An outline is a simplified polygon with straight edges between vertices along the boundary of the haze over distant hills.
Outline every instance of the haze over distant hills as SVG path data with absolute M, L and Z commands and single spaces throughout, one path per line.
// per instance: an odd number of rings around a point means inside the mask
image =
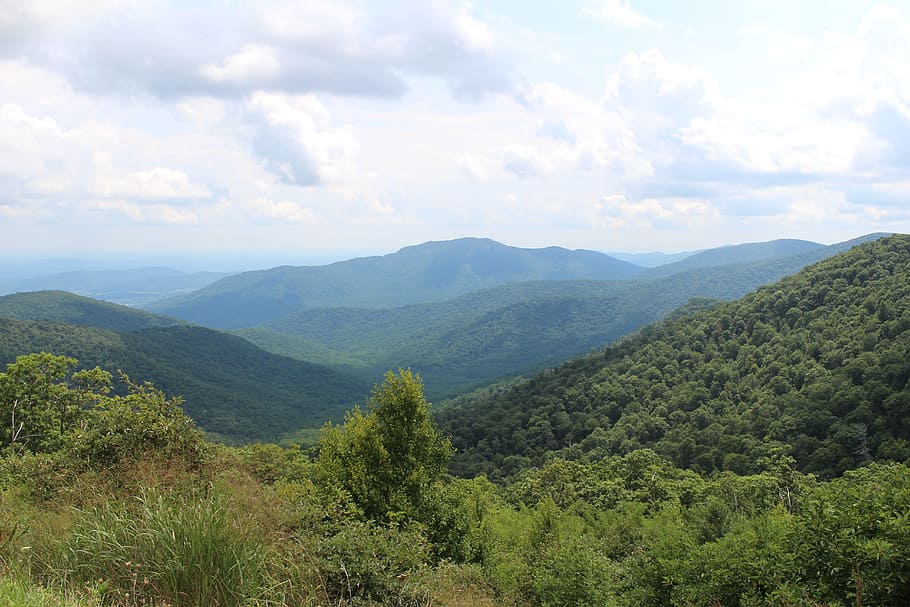
M 646 268 L 651 268 L 679 261 L 697 253 L 701 251 L 688 251 L 675 253 L 655 252 L 638 253 L 616 252 L 608 251 L 606 254 L 617 259 L 631 263 Z
M 109 270 L 79 270 L 14 278 L 0 278 L 0 295 L 8 293 L 53 290 L 67 291 L 93 298 L 131 306 L 141 306 L 164 298 L 194 291 L 232 274 L 228 272 L 199 272 L 189 273 L 165 267 L 144 267 L 140 268 Z
M 791 239 L 778 239 L 773 241 L 724 246 L 697 252 L 680 260 L 658 266 L 648 271 L 647 276 L 651 278 L 664 277 L 688 270 L 735 263 L 746 263 L 779 257 L 787 257 L 812 251 L 825 249 L 825 245 L 811 241 Z
M 338 306 L 378 308 L 444 300 L 476 290 L 506 283 L 536 280 L 603 279 L 627 279 L 641 272 L 642 268 L 597 252 L 553 247 L 542 249 L 523 249 L 504 245 L 488 239 L 464 238 L 406 247 L 395 253 L 379 257 L 358 258 L 325 266 L 299 267 L 286 266 L 231 276 L 189 295 L 159 302 L 146 307 L 152 311 L 172 315 L 212 327 L 235 328 L 255 325 L 305 308 Z

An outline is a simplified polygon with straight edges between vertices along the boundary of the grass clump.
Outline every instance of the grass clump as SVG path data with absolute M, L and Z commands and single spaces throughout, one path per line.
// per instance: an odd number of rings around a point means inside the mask
M 62 567 L 55 577 L 68 579 L 73 586 L 95 582 L 103 600 L 121 605 L 198 605 L 239 606 L 260 595 L 264 584 L 264 548 L 240 523 L 240 513 L 233 511 L 226 499 L 217 492 L 194 498 L 169 496 L 153 490 L 138 495 L 136 507 L 113 504 L 85 511 L 70 533 L 57 547 L 58 553 L 53 561 Z

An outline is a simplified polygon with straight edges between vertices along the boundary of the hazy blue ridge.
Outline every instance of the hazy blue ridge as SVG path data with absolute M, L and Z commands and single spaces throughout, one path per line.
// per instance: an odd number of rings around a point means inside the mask
M 299 267 L 285 266 L 228 277 L 187 296 L 170 299 L 146 306 L 149 310 L 169 314 L 211 327 L 234 328 L 257 325 L 306 308 L 321 307 L 385 308 L 418 303 L 443 301 L 476 290 L 507 283 L 537 280 L 601 279 L 627 279 L 643 272 L 642 268 L 597 252 L 553 247 L 542 249 L 523 249 L 504 245 L 488 239 L 465 238 L 406 247 L 395 253 L 379 257 L 359 258 L 323 266 Z

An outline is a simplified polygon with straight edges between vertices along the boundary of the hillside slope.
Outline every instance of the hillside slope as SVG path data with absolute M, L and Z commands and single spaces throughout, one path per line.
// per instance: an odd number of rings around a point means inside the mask
M 37 291 L 0 296 L 0 318 L 56 322 L 87 326 L 117 331 L 129 331 L 186 324 L 182 320 L 150 313 L 125 306 L 98 300 L 63 291 Z
M 339 421 L 352 404 L 368 393 L 371 383 L 321 366 L 267 353 L 239 337 L 196 326 L 173 326 L 122 332 L 55 322 L 0 318 L 0 366 L 12 362 L 18 355 L 43 351 L 75 357 L 86 367 L 98 365 L 114 373 L 120 369 L 136 380 L 149 381 L 167 392 L 184 396 L 186 412 L 206 431 L 231 441 L 266 440 L 298 427 L 318 427 L 328 420 Z
M 736 299 L 760 286 L 794 273 L 821 256 L 834 254 L 853 243 L 846 243 L 794 256 L 697 269 L 650 281 L 547 281 L 511 284 L 478 291 L 444 302 L 383 309 L 319 308 L 305 310 L 266 323 L 262 328 L 237 332 L 267 350 L 320 363 L 331 361 L 346 371 L 369 370 L 375 377 L 390 368 L 410 367 L 422 373 L 428 395 L 436 401 L 499 379 L 532 372 L 601 347 L 639 327 L 659 319 L 694 298 Z
M 749 263 L 783 257 L 798 255 L 826 248 L 823 244 L 809 241 L 792 239 L 779 239 L 766 242 L 747 243 L 743 244 L 719 247 L 698 252 L 678 261 L 660 265 L 651 269 L 644 275 L 648 278 L 659 278 L 685 271 L 737 263 Z
M 910 236 L 900 235 L 863 244 L 744 297 L 709 310 L 651 326 L 605 350 L 561 365 L 503 391 L 492 390 L 463 400 L 463 405 L 439 413 L 458 450 L 454 470 L 465 475 L 484 471 L 494 477 L 508 476 L 556 451 L 570 457 L 599 457 L 646 447 L 672 458 L 677 465 L 705 472 L 714 470 L 755 471 L 760 458 L 791 453 L 803 470 L 830 477 L 871 459 L 910 460 L 910 271 Z
M 643 268 L 591 251 L 571 251 L 556 247 L 541 249 L 523 249 L 504 245 L 488 239 L 465 238 L 451 241 L 431 242 L 404 248 L 395 253 L 379 257 L 358 258 L 325 266 L 303 267 L 286 266 L 228 277 L 187 296 L 163 301 L 147 306 L 149 310 L 172 315 L 211 327 L 234 328 L 253 326 L 306 308 L 319 307 L 351 307 L 374 308 L 399 306 L 423 302 L 442 301 L 476 290 L 506 283 L 537 280 L 610 279 L 628 278 L 641 272 Z

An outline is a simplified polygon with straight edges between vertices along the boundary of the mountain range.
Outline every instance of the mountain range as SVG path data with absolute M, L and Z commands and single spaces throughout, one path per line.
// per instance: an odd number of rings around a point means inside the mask
M 186 409 L 209 432 L 232 442 L 268 438 L 299 428 L 317 428 L 328 419 L 339 420 L 351 403 L 364 398 L 374 381 L 389 369 L 410 367 L 422 374 L 429 397 L 440 401 L 498 380 L 511 379 L 595 350 L 684 306 L 693 310 L 741 296 L 759 286 L 796 272 L 808 264 L 882 236 L 877 234 L 832 246 L 789 240 L 736 246 L 699 252 L 674 265 L 676 272 L 638 267 L 595 252 L 560 249 L 520 249 L 481 239 L 426 243 L 382 257 L 357 259 L 319 267 L 284 267 L 227 277 L 195 292 L 186 305 L 169 300 L 152 307 L 173 310 L 176 316 L 165 316 L 59 291 L 28 293 L 0 297 L 0 318 L 6 318 L 0 337 L 0 360 L 10 362 L 17 354 L 46 350 L 79 358 L 83 364 L 121 370 L 186 396 Z M 229 336 L 214 330 L 222 324 L 240 326 Z M 415 301 L 463 291 L 468 291 L 441 301 Z M 388 301 L 405 301 L 406 305 L 379 307 Z M 347 305 L 305 307 L 318 302 Z
M 508 283 L 541 280 L 608 279 L 628 279 L 642 272 L 644 268 L 592 251 L 572 251 L 558 247 L 539 249 L 524 249 L 504 245 L 488 239 L 464 238 L 450 241 L 432 242 L 404 248 L 395 253 L 383 256 L 359 258 L 324 266 L 295 267 L 285 266 L 228 277 L 188 295 L 162 301 L 146 307 L 151 311 L 175 316 L 216 328 L 236 328 L 253 326 L 306 308 L 336 307 L 384 308 L 419 303 L 443 301 L 480 289 Z
M 428 395 L 439 400 L 496 380 L 534 371 L 602 346 L 639 327 L 658 320 L 694 298 L 735 299 L 764 284 L 793 273 L 813 262 L 880 235 L 872 235 L 830 247 L 804 241 L 780 241 L 720 249 L 731 259 L 751 261 L 722 264 L 723 256 L 707 251 L 678 272 L 665 276 L 653 270 L 639 272 L 634 279 L 609 281 L 581 280 L 520 282 L 480 290 L 443 302 L 418 304 L 384 309 L 329 307 L 310 308 L 235 332 L 271 352 L 332 366 L 349 373 L 363 373 L 375 377 L 390 368 L 413 367 L 422 374 Z

